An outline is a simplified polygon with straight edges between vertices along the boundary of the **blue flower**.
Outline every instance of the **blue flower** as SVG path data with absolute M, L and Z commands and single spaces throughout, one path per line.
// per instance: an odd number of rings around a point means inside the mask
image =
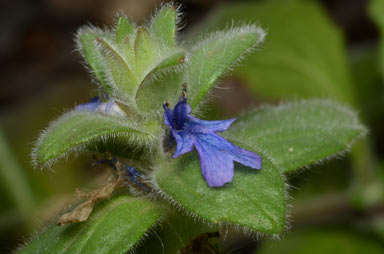
M 80 104 L 75 107 L 75 110 L 78 111 L 95 111 L 102 102 L 99 97 L 92 97 L 88 103 L 86 103 Z
M 123 117 L 127 116 L 124 112 L 115 101 L 111 100 L 110 100 L 106 102 L 102 102 L 99 97 L 93 97 L 88 103 L 80 104 L 75 107 L 75 111 L 100 112 L 106 114 Z
M 191 109 L 187 102 L 185 91 L 172 111 L 167 103 L 163 105 L 164 111 L 165 124 L 170 127 L 172 134 L 176 141 L 176 150 L 172 158 L 176 158 L 185 153 L 193 151 L 193 145 L 199 154 L 202 173 L 207 183 L 211 187 L 219 187 L 227 183 L 232 181 L 234 174 L 234 161 L 238 162 L 254 169 L 261 169 L 261 157 L 255 153 L 246 150 L 234 145 L 216 133 L 227 130 L 236 118 L 227 120 L 213 121 L 207 121 L 196 118 L 190 115 Z

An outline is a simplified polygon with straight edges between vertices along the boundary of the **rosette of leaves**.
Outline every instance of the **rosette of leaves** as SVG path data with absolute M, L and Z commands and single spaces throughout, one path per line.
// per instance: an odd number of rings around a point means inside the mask
M 125 17 L 120 17 L 113 29 L 109 30 L 87 27 L 80 29 L 77 35 L 78 47 L 99 89 L 100 97 L 105 101 L 114 101 L 125 114 L 112 114 L 101 111 L 70 111 L 51 124 L 40 136 L 33 152 L 33 162 L 40 167 L 49 167 L 59 159 L 84 150 L 95 152 L 108 152 L 121 157 L 126 157 L 140 165 L 146 165 L 145 171 L 152 180 L 156 195 L 138 197 L 127 194 L 99 203 L 87 221 L 63 226 L 50 226 L 27 245 L 20 253 L 123 253 L 137 249 L 139 243 L 145 244 L 145 235 L 155 234 L 163 237 L 165 250 L 170 252 L 185 247 L 196 235 L 207 232 L 206 224 L 213 230 L 232 227 L 249 232 L 268 234 L 278 234 L 285 230 L 287 209 L 284 174 L 321 161 L 346 151 L 356 139 L 366 132 L 353 111 L 334 102 L 319 100 L 302 101 L 284 104 L 274 107 L 264 107 L 244 114 L 222 135 L 231 142 L 260 155 L 263 159 L 262 170 L 255 172 L 237 163 L 233 182 L 219 188 L 209 188 L 200 173 L 199 157 L 195 151 L 172 160 L 172 153 L 164 150 L 167 132 L 162 113 L 162 103 L 167 100 L 174 105 L 180 95 L 183 83 L 188 83 L 188 99 L 193 114 L 197 114 L 202 103 L 211 89 L 236 64 L 259 46 L 266 33 L 257 25 L 242 25 L 209 34 L 191 43 L 178 41 L 177 36 L 179 17 L 178 9 L 171 5 L 164 5 L 146 25 L 138 26 Z M 172 225 L 178 228 L 177 241 L 170 239 Z M 181 211 L 185 216 L 175 215 L 174 208 Z M 187 228 L 181 229 L 180 220 L 184 220 Z M 158 223 L 171 226 L 157 227 Z M 190 217 L 202 223 L 191 222 Z

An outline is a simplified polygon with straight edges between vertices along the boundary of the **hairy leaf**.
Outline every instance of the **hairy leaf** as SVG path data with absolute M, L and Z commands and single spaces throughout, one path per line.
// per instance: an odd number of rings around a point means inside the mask
M 108 77 L 110 84 L 113 84 L 115 89 L 119 93 L 118 96 L 123 98 L 126 97 L 131 100 L 131 103 L 134 103 L 133 99 L 135 96 L 137 88 L 139 85 L 138 81 L 134 75 L 128 63 L 120 53 L 114 46 L 113 43 L 101 37 L 98 37 L 98 40 L 103 48 L 103 57 L 105 61 L 105 64 L 108 69 Z
M 149 82 L 155 82 L 155 83 L 161 80 L 161 75 L 165 72 L 171 72 L 171 75 L 176 75 L 176 73 L 177 69 L 172 69 L 170 68 L 178 66 L 184 63 L 185 57 L 185 56 L 184 52 L 174 52 L 168 56 L 166 56 L 157 63 L 153 67 L 146 75 L 141 82 L 142 86 Z M 152 92 L 157 93 L 159 92 L 159 88 L 158 88 Z M 171 86 L 173 85 L 164 84 L 167 86 Z
M 242 3 L 225 5 L 217 10 L 205 26 L 213 30 L 219 26 L 224 27 L 233 22 L 240 23 L 253 21 L 258 22 L 268 29 L 268 36 L 262 50 L 246 59 L 245 64 L 235 69 L 235 75 L 246 81 L 247 85 L 256 96 L 264 96 L 272 98 L 290 98 L 327 97 L 337 99 L 345 102 L 354 103 L 354 92 L 350 74 L 347 68 L 345 49 L 341 33 L 329 19 L 322 8 L 313 1 L 265 1 L 261 3 Z
M 349 109 L 333 102 L 320 100 L 310 100 L 297 103 L 284 104 L 277 107 L 265 107 L 238 118 L 228 131 L 222 135 L 232 140 L 237 140 L 246 144 L 255 149 L 262 151 L 270 157 L 276 166 L 285 172 L 289 172 L 319 161 L 348 149 L 355 140 L 366 132 L 365 128 L 361 125 L 355 113 Z
M 134 49 L 134 44 L 136 37 L 136 25 L 130 22 L 124 17 L 120 17 L 117 24 L 116 33 L 115 38 L 116 36 L 116 48 L 118 49 L 119 53 L 121 56 L 125 61 L 129 67 L 129 68 L 133 73 L 135 69 L 136 71 L 136 65 Z
M 112 87 L 107 80 L 107 74 L 104 63 L 102 54 L 100 49 L 98 46 L 97 38 L 106 33 L 96 28 L 84 27 L 78 31 L 77 37 L 76 39 L 79 50 L 82 54 L 87 63 L 90 67 L 91 71 L 94 75 L 99 83 L 104 88 L 106 92 L 112 91 Z
M 168 56 L 163 59 L 155 66 L 151 72 L 155 72 L 164 68 L 175 66 L 180 64 L 184 62 L 185 58 L 185 56 L 184 52 L 176 52 Z
M 189 88 L 188 93 L 189 103 L 194 110 L 206 94 L 213 86 L 221 76 L 227 72 L 232 67 L 247 53 L 256 47 L 263 41 L 265 33 L 261 28 L 253 25 L 248 26 L 233 28 L 227 31 L 222 31 L 211 34 L 209 37 L 199 42 L 191 49 L 186 81 Z
M 159 46 L 145 27 L 140 27 L 137 32 L 137 34 L 134 46 L 135 53 L 136 69 L 135 74 L 138 80 L 143 80 L 146 75 L 148 70 L 152 69 L 153 65 L 158 61 L 159 55 Z
M 285 223 L 285 209 L 284 184 L 279 171 L 270 161 L 267 157 L 255 150 L 258 154 L 262 155 L 263 160 L 262 169 L 259 171 L 251 170 L 240 164 L 235 163 L 235 174 L 233 182 L 220 188 L 210 188 L 204 180 L 200 168 L 200 162 L 197 153 L 191 153 L 184 155 L 179 158 L 166 161 L 161 164 L 155 175 L 156 180 L 160 188 L 172 202 L 182 206 L 188 211 L 209 222 L 216 224 L 232 224 L 241 226 L 258 232 L 269 233 L 279 233 L 284 229 Z M 237 144 L 243 147 L 245 146 L 238 143 Z
M 164 5 L 158 12 L 154 18 L 151 28 L 151 31 L 154 35 L 160 42 L 164 48 L 174 48 L 176 29 L 177 31 L 177 12 L 176 8 L 172 5 Z
M 106 142 L 110 139 L 117 138 L 125 143 L 125 147 L 136 146 L 147 146 L 154 141 L 154 132 L 156 132 L 156 126 L 143 125 L 139 126 L 135 124 L 133 120 L 104 115 L 98 113 L 76 112 L 72 112 L 64 115 L 50 125 L 50 127 L 41 135 L 33 152 L 33 159 L 36 165 L 47 166 L 56 159 L 64 156 L 70 152 L 77 149 L 81 149 L 92 142 L 101 141 Z
M 176 32 L 177 10 L 171 4 L 167 4 L 160 9 L 151 23 L 137 28 L 135 24 L 130 22 L 124 17 L 120 17 L 117 21 L 115 29 L 111 31 L 98 29 L 91 27 L 87 27 L 80 30 L 77 39 L 79 47 L 95 75 L 100 81 L 105 89 L 112 97 L 119 98 L 127 106 L 134 111 L 137 111 L 136 93 L 140 86 L 156 80 L 166 72 L 179 70 L 181 68 L 170 68 L 177 67 L 185 61 L 185 53 L 180 49 L 175 48 L 174 41 Z
M 119 17 L 119 18 L 116 25 L 117 26 L 116 31 L 116 43 L 117 45 L 126 44 L 126 40 L 128 39 L 129 41 L 133 37 L 135 32 L 135 28 L 133 24 L 132 24 L 124 17 Z
M 135 250 L 135 254 L 148 254 L 181 253 L 177 251 L 187 246 L 196 236 L 203 235 L 208 232 L 216 232 L 218 229 L 214 227 L 210 227 L 206 224 L 201 222 L 197 222 L 192 218 L 188 216 L 182 215 L 176 212 L 171 213 L 167 214 L 165 218 L 161 220 L 160 227 L 156 227 L 153 231 L 155 232 L 151 234 L 150 233 L 148 238 Z
M 149 82 L 144 82 L 139 88 L 136 95 L 136 99 L 138 107 L 141 112 L 150 113 L 154 113 L 159 117 L 163 117 L 163 110 L 162 105 L 166 99 L 167 100 L 174 105 L 178 99 L 181 93 L 181 86 L 183 79 L 184 72 L 166 72 L 158 78 L 154 79 Z
M 136 198 L 125 196 L 120 196 L 109 200 L 100 205 L 97 210 L 93 212 L 90 218 L 85 222 L 69 224 L 63 226 L 53 225 L 49 226 L 46 231 L 39 235 L 20 251 L 21 254 L 50 253 L 54 254 L 65 253 L 78 254 L 91 253 L 95 254 L 114 253 L 125 253 L 137 244 L 143 238 L 146 233 L 156 222 L 163 215 L 163 208 L 151 201 L 141 198 Z

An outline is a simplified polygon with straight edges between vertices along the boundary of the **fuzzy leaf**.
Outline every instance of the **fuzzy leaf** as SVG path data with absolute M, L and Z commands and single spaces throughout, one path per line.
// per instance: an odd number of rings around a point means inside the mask
M 188 98 L 192 109 L 196 108 L 199 103 L 220 77 L 224 74 L 248 52 L 256 47 L 263 41 L 265 33 L 261 28 L 253 25 L 249 26 L 233 28 L 227 31 L 216 32 L 200 42 L 191 49 L 190 57 L 187 74 L 187 83 L 189 88 L 188 93 Z
M 370 16 L 373 18 L 377 25 L 380 31 L 381 36 L 380 43 L 380 69 L 383 76 L 384 76 L 384 18 L 383 14 L 384 10 L 384 1 L 382 0 L 372 0 L 370 1 L 369 10 Z
M 145 85 L 145 83 L 150 82 L 152 82 L 155 78 L 159 79 L 158 75 L 156 78 L 156 75 L 160 73 L 159 77 L 160 76 L 166 71 L 175 71 L 170 68 L 178 66 L 184 63 L 185 57 L 185 53 L 183 52 L 175 52 L 168 56 L 167 56 L 160 60 L 160 62 L 155 65 L 143 79 L 141 82 L 141 86 Z M 160 92 L 158 90 L 154 91 L 155 93 Z M 159 72 L 163 70 L 163 73 Z
M 135 32 L 135 27 L 124 17 L 120 17 L 117 22 L 116 37 L 116 44 L 118 45 L 127 43 L 126 42 L 127 36 L 129 40 L 130 39 L 132 39 L 128 37 L 133 37 Z
M 153 66 L 157 61 L 159 57 L 159 48 L 157 44 L 146 29 L 144 27 L 140 27 L 137 32 L 136 38 L 134 46 L 135 55 L 136 67 L 135 75 L 138 80 L 143 80 L 147 74 L 148 70 L 151 70 Z
M 284 172 L 289 172 L 319 161 L 349 149 L 355 140 L 365 134 L 366 130 L 360 123 L 355 112 L 334 102 L 319 100 L 310 100 L 297 103 L 291 103 L 275 107 L 265 107 L 238 118 L 232 125 L 230 129 L 222 134 L 224 137 L 244 143 L 248 145 L 254 149 L 261 150 L 271 158 L 274 164 Z
M 120 17 L 117 24 L 116 37 L 116 46 L 121 56 L 122 56 L 132 72 L 136 69 L 135 55 L 134 50 L 134 44 L 136 36 L 136 29 L 135 25 L 130 23 L 125 17 Z
M 108 72 L 111 76 L 109 81 L 114 85 L 116 90 L 119 92 L 118 97 L 123 98 L 130 99 L 132 104 L 134 103 L 133 99 L 135 96 L 137 88 L 139 84 L 132 71 L 129 65 L 124 58 L 112 43 L 101 37 L 99 37 L 98 40 L 103 47 L 103 56 L 105 60 L 106 64 L 108 68 Z
M 100 84 L 105 90 L 107 92 L 111 92 L 112 88 L 107 80 L 107 75 L 104 63 L 102 54 L 98 46 L 97 42 L 97 38 L 103 35 L 104 32 L 95 28 L 86 28 L 79 29 L 76 40 L 78 47 L 87 63 L 90 67 L 92 72 L 95 76 Z
M 163 214 L 163 209 L 155 203 L 146 199 L 121 196 L 109 200 L 100 205 L 86 222 L 69 224 L 62 226 L 52 225 L 44 232 L 39 235 L 20 251 L 21 254 L 50 253 L 54 254 L 61 253 L 81 254 L 90 253 L 96 254 L 113 253 L 125 253 L 133 247 L 142 239 L 145 234 Z
M 148 113 L 153 113 L 160 117 L 163 117 L 163 112 L 162 103 L 167 99 L 174 106 L 181 92 L 181 85 L 183 80 L 184 72 L 175 72 L 171 71 L 163 74 L 158 78 L 154 79 L 149 82 L 144 82 L 139 88 L 136 95 L 136 99 L 138 107 L 141 112 Z
M 258 22 L 268 29 L 268 36 L 262 50 L 250 56 L 244 64 L 235 69 L 234 74 L 244 80 L 250 89 L 258 97 L 263 96 L 273 98 L 294 98 L 327 97 L 351 103 L 355 101 L 352 80 L 348 69 L 344 45 L 341 33 L 329 19 L 323 9 L 314 1 L 284 1 L 265 1 L 258 3 L 240 3 L 225 5 L 217 10 L 205 26 L 209 30 L 217 29 L 217 27 L 224 27 L 233 22 L 238 23 L 254 21 Z
M 152 73 L 162 69 L 174 66 L 184 63 L 185 57 L 185 53 L 183 52 L 176 52 L 168 56 L 163 59 L 155 66 L 151 72 Z
M 174 48 L 177 21 L 177 11 L 175 7 L 171 5 L 165 5 L 156 15 L 154 19 L 151 27 L 151 31 L 154 35 L 160 42 L 164 48 Z
M 178 251 L 182 248 L 186 247 L 193 239 L 199 235 L 209 232 L 214 232 L 219 230 L 213 227 L 210 227 L 202 222 L 198 222 L 191 217 L 180 214 L 180 213 L 173 212 L 166 215 L 164 219 L 162 218 L 161 226 L 154 229 L 157 234 L 149 234 L 149 237 L 135 250 L 135 254 L 149 254 L 149 249 L 151 254 L 164 254 L 185 253 Z
M 137 125 L 131 120 L 94 113 L 80 112 L 72 112 L 66 114 L 51 124 L 49 128 L 41 135 L 33 152 L 33 160 L 37 165 L 46 166 L 53 162 L 57 159 L 64 156 L 73 150 L 85 148 L 85 146 L 93 142 L 100 141 L 106 142 L 109 139 L 113 139 L 117 138 L 124 143 L 126 148 L 133 146 L 147 146 L 154 141 L 154 132 L 156 132 L 156 126 Z
M 278 169 L 270 162 L 268 158 L 258 151 L 254 151 L 262 156 L 263 160 L 262 168 L 259 172 L 249 169 L 235 162 L 235 174 L 233 182 L 228 184 L 221 188 L 210 188 L 204 180 L 201 173 L 199 157 L 195 152 L 186 154 L 178 158 L 165 161 L 155 173 L 155 178 L 161 190 L 179 205 L 183 207 L 187 210 L 207 221 L 216 224 L 234 224 L 260 232 L 267 233 L 279 233 L 284 229 L 285 223 L 285 209 L 284 184 L 282 178 Z M 238 145 L 245 148 L 243 144 L 235 143 Z

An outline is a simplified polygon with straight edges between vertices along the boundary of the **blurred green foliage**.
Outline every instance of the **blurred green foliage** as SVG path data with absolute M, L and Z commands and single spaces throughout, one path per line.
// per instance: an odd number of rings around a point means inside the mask
M 380 61 L 380 69 L 383 76 L 384 74 L 384 18 L 383 14 L 384 8 L 384 1 L 382 0 L 370 0 L 369 12 L 371 16 L 376 23 L 380 32 L 381 37 L 380 42 L 380 55 L 379 53 L 380 58 L 379 63 Z
M 321 254 L 325 253 L 334 254 L 346 253 L 351 254 L 367 253 L 372 254 L 380 254 L 383 250 L 383 245 L 379 244 L 376 239 L 366 235 L 360 234 L 351 230 L 337 228 L 328 228 L 324 229 L 320 227 L 320 228 L 313 230 L 298 229 L 291 232 L 281 241 L 267 241 L 262 247 L 259 253 L 264 254 L 277 254 L 286 253 L 305 254 L 310 253 L 317 254 Z
M 250 90 L 256 95 L 271 98 L 306 98 L 310 97 L 325 98 L 332 98 L 350 103 L 354 103 L 354 87 L 348 69 L 346 54 L 341 33 L 329 19 L 322 8 L 314 1 L 283 1 L 276 0 L 259 3 L 245 3 L 224 5 L 216 10 L 208 20 L 208 22 L 200 27 L 206 30 L 216 29 L 218 27 L 225 27 L 232 22 L 235 24 L 240 23 L 257 22 L 268 31 L 268 35 L 262 49 L 248 58 L 246 62 L 234 70 L 234 75 L 244 80 Z

